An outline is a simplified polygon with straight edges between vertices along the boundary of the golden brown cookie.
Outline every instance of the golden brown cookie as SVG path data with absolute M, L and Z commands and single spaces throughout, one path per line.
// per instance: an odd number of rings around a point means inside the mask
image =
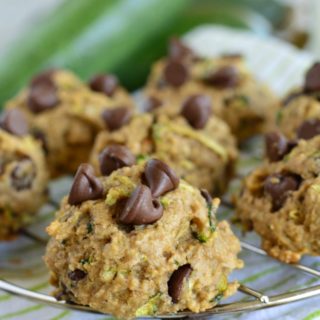
M 31 222 L 37 211 L 44 203 L 47 198 L 47 191 L 48 175 L 43 151 L 39 142 L 29 135 L 26 135 L 28 129 L 22 113 L 15 109 L 13 109 L 2 115 L 0 122 L 0 216 L 0 240 L 8 240 L 15 237 L 20 228 Z
M 162 115 L 155 117 L 148 113 L 134 116 L 130 122 L 118 130 L 111 133 L 102 131 L 97 137 L 92 152 L 90 159 L 91 162 L 99 174 L 103 174 L 103 166 L 105 149 L 111 146 L 121 145 L 127 148 L 130 153 L 139 161 L 153 156 L 166 162 L 175 169 L 178 175 L 196 187 L 206 189 L 212 194 L 216 195 L 221 194 L 225 191 L 229 181 L 232 177 L 234 172 L 234 165 L 238 154 L 235 141 L 228 127 L 223 121 L 218 118 L 213 116 L 205 118 L 204 123 L 201 116 L 195 116 L 191 119 L 198 119 L 197 125 L 201 124 L 201 128 L 195 128 L 194 123 L 190 123 L 187 116 L 177 116 L 170 120 L 167 116 Z
M 242 190 L 236 200 L 237 215 L 243 223 L 246 229 L 254 229 L 262 238 L 262 246 L 271 256 L 288 263 L 294 263 L 299 261 L 302 255 L 306 254 L 313 255 L 320 255 L 320 244 L 319 240 L 320 224 L 319 214 L 320 206 L 320 168 L 319 164 L 320 136 L 307 140 L 300 140 L 297 146 L 292 146 L 284 152 L 273 152 L 269 149 L 269 158 L 272 162 L 267 162 L 256 169 L 244 179 Z M 284 150 L 282 142 L 276 144 L 282 146 L 279 150 Z M 282 154 L 279 158 L 270 156 Z
M 33 78 L 28 87 L 15 98 L 7 103 L 7 108 L 19 108 L 27 117 L 30 128 L 30 133 L 40 140 L 46 153 L 49 168 L 52 177 L 68 173 L 74 173 L 80 163 L 87 160 L 96 134 L 103 129 L 109 129 L 110 119 L 116 117 L 115 124 L 120 125 L 126 109 L 132 110 L 133 104 L 127 92 L 119 86 L 114 87 L 111 97 L 104 92 L 103 82 L 98 86 L 93 86 L 93 91 L 70 72 L 59 70 L 49 70 Z M 119 108 L 120 112 L 114 116 L 111 112 L 103 114 L 112 108 Z
M 57 295 L 78 304 L 88 305 L 94 309 L 126 319 L 141 316 L 162 314 L 188 310 L 195 312 L 203 311 L 216 305 L 221 298 L 229 296 L 237 290 L 237 282 L 228 283 L 228 276 L 234 269 L 242 267 L 243 263 L 237 257 L 240 247 L 239 242 L 232 232 L 227 222 L 216 222 L 215 214 L 219 201 L 200 191 L 177 177 L 174 171 L 163 162 L 156 160 L 151 160 L 142 164 L 113 171 L 108 177 L 96 178 L 91 165 L 82 165 L 78 170 L 69 196 L 65 197 L 57 214 L 56 219 L 48 228 L 51 239 L 48 245 L 45 260 L 51 272 L 52 283 L 57 287 Z
M 258 133 L 266 132 L 274 127 L 275 114 L 279 106 L 278 100 L 269 89 L 250 74 L 245 65 L 243 57 L 237 55 L 233 55 L 210 58 L 199 57 L 179 41 L 175 39 L 170 43 L 168 56 L 155 64 L 152 70 L 144 93 L 146 97 L 145 108 L 150 111 L 170 115 L 180 113 L 183 104 L 189 99 L 198 95 L 207 96 L 211 101 L 213 114 L 226 121 L 239 142 Z M 185 47 L 181 51 L 181 46 Z

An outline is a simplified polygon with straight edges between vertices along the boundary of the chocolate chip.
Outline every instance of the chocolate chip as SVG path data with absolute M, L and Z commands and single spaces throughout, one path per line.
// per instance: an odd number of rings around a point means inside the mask
M 28 132 L 28 125 L 26 119 L 24 115 L 20 110 L 16 109 L 11 109 L 6 111 L 2 114 L 2 115 L 0 119 L 0 127 L 4 130 L 14 135 L 21 136 L 26 135 Z
M 150 96 L 146 98 L 144 102 L 143 110 L 147 112 L 151 112 L 157 109 L 162 106 L 162 101 L 156 97 Z
M 30 87 L 36 86 L 39 84 L 48 83 L 53 84 L 53 77 L 54 73 L 58 70 L 51 68 L 53 69 L 49 69 L 37 75 L 32 79 L 30 83 Z
M 226 66 L 222 67 L 216 71 L 206 76 L 205 81 L 206 83 L 210 85 L 221 89 L 228 88 L 232 88 L 237 86 L 239 82 L 239 75 L 238 71 L 235 67 L 231 66 Z
M 132 113 L 130 109 L 126 107 L 118 107 L 114 108 L 107 109 L 102 113 L 102 117 L 110 131 L 113 131 L 118 129 L 129 122 L 132 116 Z
M 139 185 L 134 191 L 130 197 L 125 203 L 122 207 L 118 217 L 119 222 L 129 225 L 137 225 L 150 224 L 155 222 L 161 218 L 163 214 L 163 208 L 158 199 L 153 199 L 150 188 L 144 185 Z
M 201 189 L 200 192 L 202 196 L 205 200 L 208 205 L 211 205 L 212 203 L 212 198 L 209 192 L 205 189 Z
M 192 271 L 191 265 L 189 264 L 185 264 L 173 272 L 168 282 L 168 293 L 169 295 L 172 299 L 173 303 L 178 303 L 181 295 L 184 282 L 185 279 L 188 279 Z
M 181 113 L 192 127 L 196 129 L 203 129 L 207 122 L 211 113 L 211 100 L 208 96 L 204 95 L 193 95 L 186 100 L 183 105 Z
M 120 168 L 127 166 L 131 166 L 136 163 L 135 162 L 135 157 L 127 147 L 120 145 L 111 145 L 107 147 L 100 153 L 99 157 L 100 169 L 102 174 L 104 175 L 108 175 L 114 171 Z
M 165 163 L 159 160 L 155 159 L 151 159 L 146 163 L 144 173 L 144 177 L 146 184 L 150 187 L 152 195 L 155 197 L 157 197 L 162 195 L 177 188 L 179 184 L 179 179 L 175 172 Z
M 68 273 L 68 276 L 70 280 L 75 281 L 79 281 L 83 279 L 87 276 L 87 273 L 84 271 L 79 269 L 75 269 L 75 270 Z
M 320 120 L 318 119 L 311 119 L 304 121 L 297 130 L 297 136 L 299 139 L 303 139 L 308 140 L 320 134 Z
M 169 43 L 168 54 L 169 58 L 176 60 L 187 59 L 193 59 L 195 56 L 194 52 L 181 41 L 180 39 L 174 37 L 172 38 L 171 38 Z
M 97 75 L 90 80 L 89 85 L 92 90 L 97 92 L 101 92 L 110 97 L 112 97 L 118 86 L 119 82 L 117 77 L 111 74 L 99 74 L 101 75 Z
M 166 65 L 164 69 L 164 73 L 163 73 L 165 81 L 169 84 L 175 87 L 179 87 L 187 81 L 189 77 L 189 72 L 186 66 L 181 62 L 174 60 L 169 60 Z
M 88 164 L 81 164 L 78 169 L 73 182 L 69 196 L 68 202 L 72 205 L 77 205 L 87 200 L 93 200 L 97 199 L 102 198 L 103 194 L 103 186 L 101 182 L 94 174 L 94 170 L 92 166 Z
M 305 92 L 310 93 L 317 91 L 320 91 L 320 63 L 318 62 L 314 64 L 313 65 L 307 72 L 305 76 L 305 80 L 304 89 Z
M 24 190 L 26 189 L 30 189 L 34 180 L 36 174 L 35 169 L 34 163 L 30 159 L 26 158 L 19 161 L 17 165 L 14 168 L 11 173 L 11 183 L 12 187 L 18 191 Z
M 272 203 L 272 211 L 277 211 L 282 207 L 285 202 L 291 191 L 296 191 L 299 187 L 301 182 L 301 178 L 297 175 L 287 173 L 283 174 L 278 173 L 268 176 L 264 183 L 264 193 L 271 197 Z
M 38 113 L 46 111 L 51 109 L 57 106 L 59 102 L 59 98 L 57 93 L 57 89 L 54 83 L 46 80 L 47 81 L 40 81 L 33 84 L 30 88 L 28 99 L 28 106 L 30 110 L 34 113 Z
M 290 144 L 289 142 L 284 135 L 279 132 L 272 132 L 265 135 L 265 145 L 266 155 L 268 159 L 272 162 L 278 161 L 283 159 L 284 156 L 289 152 L 290 152 Z

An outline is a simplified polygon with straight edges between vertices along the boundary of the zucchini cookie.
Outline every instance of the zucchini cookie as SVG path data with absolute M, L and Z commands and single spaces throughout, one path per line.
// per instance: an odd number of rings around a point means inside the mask
M 28 130 L 27 123 L 22 113 L 16 109 L 12 109 L 3 113 L 0 120 L 0 188 L 0 240 L 9 240 L 15 237 L 20 228 L 30 222 L 37 211 L 44 203 L 47 197 L 47 170 L 45 164 L 45 158 L 40 143 L 27 134 Z
M 320 63 L 315 63 L 306 73 L 304 83 L 301 88 L 295 90 L 288 94 L 288 95 L 284 100 L 281 108 L 278 113 L 277 121 L 280 129 L 289 139 L 309 139 L 320 133 Z
M 119 86 L 114 87 L 111 97 L 106 94 L 107 86 L 102 75 L 93 78 L 90 84 L 94 91 L 84 84 L 74 75 L 68 71 L 56 70 L 50 70 L 35 77 L 27 88 L 7 104 L 7 108 L 18 108 L 26 114 L 30 128 L 30 133 L 40 140 L 46 153 L 48 165 L 52 177 L 75 172 L 79 164 L 87 160 L 96 135 L 101 130 L 106 128 L 104 112 L 110 113 L 111 108 L 117 108 L 119 113 L 129 113 L 133 105 L 129 95 Z
M 228 275 L 236 268 L 242 267 L 243 262 L 237 258 L 240 248 L 239 242 L 232 232 L 227 222 L 216 222 L 215 212 L 219 203 L 218 199 L 212 199 L 206 191 L 200 191 L 177 177 L 176 173 L 166 164 L 156 159 L 152 159 L 142 164 L 115 170 L 108 176 L 97 178 L 91 165 L 84 164 L 79 167 L 69 195 L 63 199 L 55 220 L 47 229 L 51 239 L 46 250 L 45 261 L 51 271 L 51 281 L 57 288 L 56 295 L 61 299 L 65 299 L 81 305 L 87 305 L 96 310 L 123 318 L 170 313 L 186 310 L 199 312 L 215 306 L 221 298 L 229 296 L 237 290 L 238 282 L 228 283 Z
M 313 255 L 320 255 L 320 220 L 319 216 L 320 204 L 320 136 L 315 137 L 309 140 L 300 140 L 296 146 L 292 144 L 283 136 L 274 133 L 267 138 L 267 156 L 273 162 L 267 162 L 255 170 L 244 179 L 242 191 L 236 200 L 236 209 L 237 215 L 243 223 L 246 229 L 254 229 L 262 238 L 262 246 L 270 255 L 286 263 L 294 263 L 299 261 L 302 255 L 306 254 Z
M 151 72 L 147 86 L 144 92 L 146 97 L 145 109 L 159 113 L 176 114 L 187 100 L 194 99 L 199 95 L 204 95 L 212 101 L 212 110 L 214 114 L 226 121 L 239 141 L 261 132 L 267 132 L 274 127 L 274 115 L 278 109 L 279 105 L 278 101 L 268 88 L 254 79 L 247 69 L 241 56 L 237 55 L 230 55 L 213 58 L 200 58 L 179 40 L 174 39 L 170 41 L 168 57 L 156 63 Z
M 162 160 L 170 165 L 176 171 L 179 176 L 198 188 L 205 188 L 212 194 L 217 195 L 221 194 L 226 190 L 229 180 L 233 177 L 235 163 L 238 154 L 235 140 L 226 124 L 220 119 L 214 116 L 208 116 L 211 108 L 206 105 L 195 106 L 197 108 L 184 108 L 180 114 L 171 119 L 164 115 L 155 116 L 148 114 L 137 115 L 121 128 L 111 133 L 101 131 L 97 137 L 91 155 L 91 162 L 98 173 L 104 175 L 109 173 L 108 166 L 123 166 L 136 160 L 138 161 L 152 156 Z

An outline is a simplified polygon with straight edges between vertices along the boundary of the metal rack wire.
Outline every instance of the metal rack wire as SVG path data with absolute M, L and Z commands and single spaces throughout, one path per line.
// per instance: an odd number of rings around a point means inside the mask
M 275 295 L 267 295 L 253 288 L 240 284 L 238 290 L 253 299 L 246 301 L 238 301 L 227 304 L 220 304 L 209 310 L 197 314 L 187 311 L 174 314 L 157 315 L 157 318 L 168 319 L 173 319 L 189 317 L 197 318 L 198 317 L 206 317 L 219 314 L 225 314 L 256 310 L 273 307 L 298 301 L 320 295 L 320 285 L 301 289 L 289 292 L 285 292 Z M 25 289 L 0 278 L 0 289 L 8 293 L 28 299 L 37 302 L 64 309 L 81 311 L 99 314 L 100 313 L 88 307 L 71 304 L 65 301 L 57 301 L 54 297 Z M 301 264 L 293 264 L 289 265 L 299 271 L 320 279 L 320 271 Z M 267 256 L 266 252 L 261 249 L 243 241 L 241 243 L 242 249 L 247 250 L 257 255 Z M 30 239 L 43 245 L 47 241 L 23 229 L 22 234 Z

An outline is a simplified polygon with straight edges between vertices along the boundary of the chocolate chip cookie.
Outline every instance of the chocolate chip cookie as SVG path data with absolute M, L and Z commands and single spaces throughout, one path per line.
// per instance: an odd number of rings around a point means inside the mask
M 189 310 L 199 312 L 215 306 L 221 299 L 234 293 L 238 286 L 237 282 L 228 283 L 228 275 L 236 268 L 242 267 L 243 263 L 237 257 L 240 247 L 239 242 L 232 232 L 227 222 L 216 222 L 215 212 L 219 203 L 219 199 L 212 199 L 206 190 L 200 191 L 179 178 L 176 172 L 164 162 L 156 159 L 151 159 L 143 164 L 114 169 L 110 175 L 97 178 L 92 166 L 84 164 L 79 167 L 69 195 L 63 199 L 55 220 L 47 229 L 51 238 L 46 251 L 45 260 L 51 272 L 52 283 L 57 287 L 56 293 L 59 298 L 83 305 L 87 305 L 98 311 L 109 313 L 121 318 L 128 318 L 177 312 L 181 310 Z
M 112 132 L 102 132 L 97 136 L 90 159 L 98 174 L 108 175 L 113 166 L 117 168 L 141 161 L 153 156 L 166 162 L 184 179 L 194 186 L 207 189 L 211 193 L 215 195 L 223 193 L 233 175 L 235 161 L 237 157 L 236 143 L 227 125 L 220 119 L 214 116 L 207 117 L 212 111 L 206 102 L 201 102 L 195 109 L 193 103 L 187 104 L 181 109 L 180 115 L 169 118 L 165 115 L 154 116 L 148 113 L 134 116 L 128 123 L 121 128 Z
M 278 109 L 279 105 L 278 101 L 268 88 L 262 84 L 249 73 L 244 63 L 244 59 L 238 55 L 226 55 L 215 58 L 206 58 L 197 56 L 194 52 L 177 39 L 172 39 L 169 46 L 168 56 L 155 64 L 150 74 L 147 86 L 144 91 L 145 97 L 144 108 L 149 111 L 173 115 L 179 113 L 183 104 L 198 103 L 210 103 L 213 114 L 226 121 L 238 140 L 241 141 L 255 134 L 271 130 L 274 126 L 274 115 Z
M 320 85 L 319 81 L 320 77 L 320 63 L 316 63 L 310 67 L 305 76 L 304 82 L 301 87 L 296 89 L 289 93 L 283 101 L 282 106 L 277 115 L 277 122 L 281 131 L 290 139 L 310 139 L 316 135 L 320 134 Z
M 45 163 L 45 158 L 40 143 L 27 134 L 28 128 L 26 120 L 22 112 L 17 109 L 10 109 L 2 114 L 0 121 L 0 220 L 0 240 L 8 240 L 15 237 L 20 228 L 31 222 L 32 218 L 47 199 L 47 171 Z
M 46 153 L 48 164 L 52 177 L 75 172 L 79 164 L 87 160 L 96 135 L 102 129 L 112 130 L 120 125 L 119 121 L 124 121 L 130 116 L 133 104 L 128 94 L 118 83 L 117 79 L 111 75 L 98 75 L 93 78 L 88 85 L 84 84 L 74 75 L 68 71 L 56 70 L 49 70 L 34 77 L 27 88 L 7 104 L 7 108 L 18 108 L 26 115 L 30 128 L 30 133 L 41 142 Z
M 319 240 L 320 224 L 319 216 L 320 204 L 320 152 L 320 136 L 315 137 L 309 140 L 301 140 L 293 145 L 281 135 L 273 133 L 267 137 L 267 154 L 270 161 L 256 169 L 244 180 L 242 190 L 236 200 L 237 214 L 247 230 L 253 228 L 262 238 L 262 246 L 271 256 L 288 263 L 294 263 L 299 261 L 302 255 L 306 254 L 313 255 L 320 255 L 320 244 Z

